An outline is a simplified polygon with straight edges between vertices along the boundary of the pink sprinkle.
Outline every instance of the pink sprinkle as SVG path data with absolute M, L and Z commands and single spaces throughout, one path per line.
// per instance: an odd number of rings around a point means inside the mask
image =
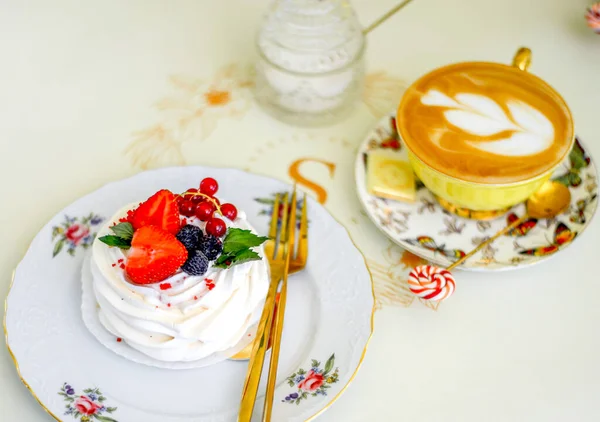
M 160 284 L 159 286 L 161 290 L 166 290 L 171 288 L 172 287 L 170 283 L 162 283 L 164 284 Z

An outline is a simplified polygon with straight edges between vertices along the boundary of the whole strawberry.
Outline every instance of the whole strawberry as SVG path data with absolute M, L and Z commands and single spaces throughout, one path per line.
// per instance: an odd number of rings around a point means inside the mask
M 163 189 L 153 195 L 139 206 L 134 212 L 130 220 L 133 227 L 136 230 L 142 227 L 152 225 L 160 228 L 172 234 L 176 234 L 180 228 L 180 217 L 179 208 L 177 204 L 176 196 L 168 190 Z

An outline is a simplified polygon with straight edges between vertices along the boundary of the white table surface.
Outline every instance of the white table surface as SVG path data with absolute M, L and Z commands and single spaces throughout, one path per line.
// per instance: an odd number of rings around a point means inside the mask
M 175 91 L 168 81 L 171 74 L 210 79 L 229 62 L 241 68 L 254 62 L 253 36 L 267 0 L 243 0 L 15 1 L 0 1 L 0 187 L 3 246 L 0 256 L 0 292 L 7 293 L 11 274 L 35 234 L 51 216 L 80 196 L 108 182 L 139 172 L 141 152 L 125 153 L 134 133 L 169 119 L 151 105 Z M 574 245 L 542 265 L 508 273 L 458 273 L 459 286 L 455 295 L 435 312 L 416 301 L 411 306 L 380 296 L 374 333 L 364 364 L 350 389 L 318 420 L 329 421 L 600 421 L 600 337 L 598 333 L 600 286 L 596 268 L 600 254 L 600 223 L 596 220 Z M 562 92 L 575 115 L 577 131 L 598 160 L 600 156 L 599 94 L 600 38 L 584 25 L 585 0 L 454 0 L 417 0 L 370 35 L 367 55 L 369 72 L 386 71 L 369 90 L 366 103 L 359 104 L 351 120 L 327 129 L 307 130 L 286 126 L 266 116 L 249 102 L 239 117 L 227 116 L 216 122 L 215 130 L 205 139 L 180 145 L 182 153 L 147 162 L 147 167 L 181 163 L 239 167 L 291 181 L 287 168 L 301 157 L 312 157 L 302 164 L 302 172 L 328 193 L 326 207 L 348 227 L 367 257 L 376 261 L 389 244 L 359 211 L 352 184 L 353 150 L 384 111 L 364 105 L 395 103 L 385 92 L 439 65 L 465 60 L 510 61 L 517 48 L 524 44 L 533 50 L 532 70 Z M 0 351 L 0 421 L 50 421 L 22 384 L 4 347 Z M 357 0 L 353 1 L 364 26 L 395 4 L 394 0 Z

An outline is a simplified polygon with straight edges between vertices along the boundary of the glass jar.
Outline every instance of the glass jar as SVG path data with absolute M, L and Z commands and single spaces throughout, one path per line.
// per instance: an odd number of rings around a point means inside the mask
M 258 33 L 257 42 L 259 57 L 256 67 L 255 95 L 259 104 L 272 115 L 285 122 L 301 125 L 326 125 L 342 119 L 351 109 L 362 93 L 364 77 L 364 60 L 365 40 L 360 25 L 352 8 L 346 0 L 276 0 L 271 6 Z

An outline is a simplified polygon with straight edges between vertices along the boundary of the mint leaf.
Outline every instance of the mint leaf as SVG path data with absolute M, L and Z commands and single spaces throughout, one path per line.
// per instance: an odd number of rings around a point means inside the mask
M 125 240 L 131 240 L 133 236 L 134 232 L 134 230 L 132 224 L 128 222 L 122 222 L 111 227 L 111 230 L 114 232 L 116 236 L 121 238 Z
M 130 248 L 131 244 L 131 240 L 133 236 L 134 232 L 133 226 L 128 222 L 123 222 L 110 227 L 111 231 L 116 235 L 107 235 L 99 238 L 99 240 L 111 247 L 118 247 L 122 249 L 126 249 Z
M 261 259 L 260 255 L 256 252 L 250 249 L 246 249 L 241 251 L 236 254 L 232 264 L 239 264 L 244 263 L 250 261 L 259 260 Z
M 131 244 L 130 240 L 124 239 L 118 236 L 110 235 L 105 235 L 107 236 L 100 237 L 99 240 L 108 245 L 114 247 L 118 247 L 122 249 L 129 249 L 131 245 Z
M 236 228 L 230 228 L 227 233 L 223 242 L 223 252 L 212 265 L 217 268 L 230 268 L 231 266 L 254 260 L 260 260 L 261 256 L 250 248 L 259 246 L 269 238 L 259 236 L 247 230 Z
M 235 255 L 234 254 L 230 254 L 222 253 L 217 259 L 214 263 L 213 266 L 219 268 L 228 268 L 235 257 Z
M 229 268 L 234 265 L 241 264 L 247 262 L 261 259 L 260 255 L 256 252 L 248 248 L 243 249 L 232 253 L 222 253 L 212 266 L 219 268 Z
M 236 228 L 230 228 L 228 231 L 223 243 L 223 251 L 225 254 L 236 253 L 239 251 L 253 247 L 259 246 L 269 238 L 258 236 L 249 230 L 247 230 Z

